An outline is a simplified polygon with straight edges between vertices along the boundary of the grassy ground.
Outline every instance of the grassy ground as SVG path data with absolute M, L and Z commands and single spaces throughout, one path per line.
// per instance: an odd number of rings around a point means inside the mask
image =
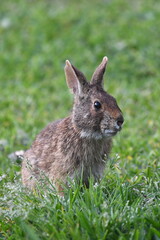
M 155 0 L 146 1 L 140 0 L 130 1 L 124 0 L 92 1 L 44 1 L 40 0 L 28 1 L 19 0 L 7 1 L 2 0 L 0 10 L 0 85 L 1 89 L 0 100 L 0 190 L 0 239 L 18 240 L 23 239 L 97 239 L 120 240 L 131 239 L 141 240 L 151 239 L 156 240 L 160 239 L 160 184 L 160 163 L 160 130 L 159 126 L 160 112 L 160 76 L 159 72 L 160 60 L 160 2 Z M 105 82 L 106 89 L 117 98 L 118 102 L 124 113 L 125 123 L 123 131 L 115 138 L 110 161 L 108 161 L 104 178 L 99 185 L 94 185 L 88 190 L 72 184 L 70 189 L 66 190 L 65 197 L 61 198 L 55 195 L 52 186 L 47 191 L 41 190 L 37 193 L 26 192 L 21 185 L 20 178 L 20 160 L 16 160 L 11 153 L 28 148 L 37 133 L 49 122 L 67 115 L 72 105 L 72 98 L 66 86 L 63 70 L 65 59 L 69 59 L 90 78 L 93 71 L 104 55 L 108 55 L 109 61 Z

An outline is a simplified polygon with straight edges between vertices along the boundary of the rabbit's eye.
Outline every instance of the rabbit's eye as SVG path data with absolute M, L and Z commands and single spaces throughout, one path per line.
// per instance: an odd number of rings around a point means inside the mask
M 99 101 L 95 101 L 94 104 L 95 109 L 100 109 L 101 107 L 101 103 Z

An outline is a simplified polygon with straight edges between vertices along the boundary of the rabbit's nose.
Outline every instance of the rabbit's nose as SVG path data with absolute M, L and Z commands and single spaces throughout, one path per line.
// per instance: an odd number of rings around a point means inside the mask
M 123 124 L 124 120 L 123 116 L 122 115 L 118 117 L 116 121 L 118 128 L 121 128 Z

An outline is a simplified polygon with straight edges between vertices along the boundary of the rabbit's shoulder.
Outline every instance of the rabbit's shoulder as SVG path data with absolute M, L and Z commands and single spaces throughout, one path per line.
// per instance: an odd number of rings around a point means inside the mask
M 64 119 L 60 119 L 58 120 L 57 120 L 48 124 L 37 136 L 35 140 L 32 145 L 32 147 L 34 147 L 38 144 L 40 144 L 41 145 L 42 143 L 42 146 L 51 142 L 52 142 L 53 139 L 56 134 L 58 126 L 63 120 Z
M 48 124 L 38 135 L 37 138 L 40 139 L 40 138 L 47 139 L 53 136 L 55 133 L 59 124 L 61 123 L 63 119 L 58 119 L 60 120 L 57 120 Z

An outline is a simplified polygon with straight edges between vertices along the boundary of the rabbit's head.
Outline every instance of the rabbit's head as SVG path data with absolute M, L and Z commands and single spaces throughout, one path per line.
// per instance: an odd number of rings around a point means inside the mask
M 117 132 L 121 130 L 124 119 L 123 118 L 122 113 L 116 102 L 115 98 L 108 94 L 103 88 L 103 77 L 106 67 L 108 61 L 108 57 L 104 57 L 100 65 L 96 69 L 94 73 L 90 82 L 88 82 L 82 72 L 77 69 L 67 60 L 66 62 L 65 71 L 66 79 L 68 86 L 72 91 L 74 95 L 74 104 L 73 109 L 72 120 L 74 127 L 80 131 L 81 137 L 94 138 L 100 139 L 104 137 L 110 137 L 115 136 Z

